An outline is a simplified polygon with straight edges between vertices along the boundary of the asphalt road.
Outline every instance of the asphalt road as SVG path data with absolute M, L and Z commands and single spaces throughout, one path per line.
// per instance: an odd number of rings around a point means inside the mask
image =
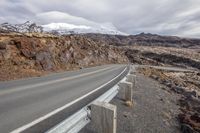
M 150 67 L 148 68 L 153 68 L 161 70 L 169 71 L 174 72 L 194 72 L 195 70 L 194 69 L 182 68 L 178 67 L 174 67 L 168 66 L 170 67 L 164 66 L 159 66 L 145 65 L 133 65 L 136 67 L 145 68 Z
M 75 110 L 67 106 L 74 102 L 75 104 L 75 100 L 87 94 L 93 90 L 106 83 L 110 80 L 117 76 L 125 69 L 126 65 L 105 65 L 96 67 L 84 69 L 78 71 L 74 71 L 62 73 L 52 74 L 47 76 L 27 79 L 4 82 L 0 82 L 0 132 L 4 133 L 11 132 L 43 132 L 54 124 L 62 120 L 66 117 L 66 113 L 61 111 L 68 107 L 72 114 L 73 112 Z M 57 115 L 57 118 L 53 118 L 53 117 Z M 53 119 L 46 119 L 51 117 Z M 87 99 L 83 101 L 87 102 Z M 76 108 L 78 109 L 78 105 Z

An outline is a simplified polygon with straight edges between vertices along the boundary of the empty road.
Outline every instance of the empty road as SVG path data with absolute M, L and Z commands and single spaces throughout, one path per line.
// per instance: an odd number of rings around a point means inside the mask
M 122 78 L 124 75 L 118 76 L 119 75 L 126 72 L 127 70 L 125 65 L 106 65 L 102 66 L 94 67 L 75 71 L 53 74 L 47 76 L 27 79 L 4 82 L 0 82 L 0 132 L 4 133 L 11 132 L 15 133 L 18 132 L 44 132 L 70 115 L 93 100 L 98 96 L 105 92 L 109 88 L 108 86 L 101 89 L 97 89 L 105 85 L 109 81 L 116 77 Z

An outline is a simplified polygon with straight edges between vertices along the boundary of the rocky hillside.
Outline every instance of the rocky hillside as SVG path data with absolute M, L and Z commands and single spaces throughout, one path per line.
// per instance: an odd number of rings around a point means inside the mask
M 91 39 L 96 42 L 100 42 L 100 43 L 112 45 L 119 46 L 157 46 L 173 47 L 196 48 L 200 48 L 200 39 L 181 38 L 180 37 L 172 36 L 162 36 L 154 34 L 149 34 L 151 33 L 146 34 L 144 33 L 140 33 L 142 34 L 126 36 L 116 35 L 111 35 L 93 34 L 86 34 L 85 36 Z
M 134 46 L 130 47 L 126 47 L 126 56 L 129 58 L 130 62 L 137 64 L 151 65 L 168 66 L 176 66 L 180 67 L 196 69 L 200 70 L 200 49 L 179 48 L 170 47 L 150 46 L 149 46 Z
M 99 65 L 113 63 L 127 63 L 128 61 L 127 57 L 125 56 L 125 52 L 120 48 L 113 46 L 105 45 L 101 45 L 83 36 L 79 35 L 57 36 L 50 35 L 46 36 L 35 34 L 29 34 L 25 35 L 17 34 L 1 34 L 0 37 L 0 80 L 5 80 L 21 78 L 33 76 L 39 76 L 51 72 L 55 72 L 68 70 L 79 69 L 83 67 L 86 67 Z
M 12 33 L 0 33 L 0 80 L 5 80 L 44 75 L 51 72 L 55 72 L 69 70 L 98 65 L 113 63 L 127 63 L 129 62 L 137 64 L 171 66 L 178 66 L 197 69 L 200 70 L 200 40 L 194 39 L 183 39 L 176 37 L 170 37 L 147 34 L 143 34 L 132 36 L 107 35 L 99 34 L 86 34 L 66 35 L 58 36 L 50 34 L 38 33 L 40 32 L 32 33 Z
M 137 35 L 129 35 L 121 32 L 116 29 L 110 29 L 106 27 L 93 28 L 88 26 L 81 25 L 77 25 L 65 23 L 52 23 L 45 25 L 37 25 L 37 24 L 30 21 L 28 21 L 22 24 L 12 24 L 6 23 L 0 24 L 0 33 L 8 33 L 12 32 L 17 33 L 47 33 L 57 35 L 68 35 L 72 34 L 76 35 L 80 34 L 89 39 L 97 43 L 106 44 L 106 45 L 123 46 L 160 46 L 169 47 L 188 48 L 200 48 L 200 39 L 184 38 L 173 36 L 163 36 L 155 34 L 146 33 L 142 33 Z

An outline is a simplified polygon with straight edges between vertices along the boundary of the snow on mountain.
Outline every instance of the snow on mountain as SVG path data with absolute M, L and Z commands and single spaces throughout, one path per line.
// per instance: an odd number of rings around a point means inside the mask
M 15 32 L 22 33 L 39 32 L 37 33 L 46 32 L 51 33 L 64 35 L 65 34 L 76 34 L 93 33 L 107 34 L 118 35 L 126 35 L 128 34 L 119 31 L 111 24 L 110 23 L 106 23 L 101 25 L 90 26 L 86 25 L 78 25 L 66 23 L 52 23 L 44 25 L 38 26 L 37 24 L 30 21 L 28 21 L 22 24 L 12 24 L 6 23 L 0 24 L 0 32 Z
M 0 31 L 3 32 L 16 32 L 23 33 L 36 32 L 40 32 L 44 31 L 41 29 L 43 29 L 42 27 L 37 25 L 34 23 L 30 21 L 28 21 L 22 24 L 12 24 L 6 23 L 0 24 Z
M 49 23 L 51 24 L 43 25 L 42 26 L 44 31 L 47 32 L 51 32 L 61 34 L 73 34 L 71 33 L 77 34 L 88 33 L 92 33 L 109 34 L 123 35 L 127 35 L 128 34 L 119 31 L 115 28 L 107 26 L 101 25 L 103 26 L 94 27 L 83 25 L 77 25 L 65 23 Z
M 26 32 L 42 32 L 43 30 L 44 29 L 40 26 L 37 26 L 36 23 L 30 22 L 32 21 L 28 21 L 22 24 L 16 24 L 15 27 L 17 28 L 18 32 L 23 32 L 21 33 Z
M 49 23 L 51 24 L 43 25 L 41 26 L 45 29 L 43 30 L 48 30 L 46 31 L 51 30 L 61 30 L 66 29 L 70 30 L 77 29 L 90 29 L 90 27 L 89 26 L 77 25 L 70 24 L 64 23 Z

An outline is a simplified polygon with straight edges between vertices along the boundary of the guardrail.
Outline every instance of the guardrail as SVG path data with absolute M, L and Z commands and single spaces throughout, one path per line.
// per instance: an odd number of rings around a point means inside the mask
M 120 83 L 126 83 L 130 81 L 131 82 L 135 82 L 134 78 L 129 75 L 132 74 L 134 74 L 135 68 L 132 66 L 128 66 L 130 67 L 126 67 L 126 69 L 113 79 L 107 83 L 100 87 L 102 87 L 102 88 L 107 85 L 114 81 L 116 82 L 116 79 L 121 78 L 119 77 L 124 76 L 122 80 L 119 81 L 112 87 L 102 95 L 75 113 L 60 123 L 54 127 L 47 131 L 47 133 L 76 133 L 78 132 L 88 124 L 91 120 L 91 104 L 92 106 L 95 102 L 99 102 L 108 103 L 117 95 L 121 88 Z M 131 97 L 132 100 L 132 95 L 130 95 Z M 124 71 L 128 71 L 127 73 Z M 127 77 L 128 72 L 129 74 Z M 132 86 L 131 89 L 132 90 Z M 132 91 L 130 92 L 132 93 Z M 115 132 L 114 130 L 113 132 Z

